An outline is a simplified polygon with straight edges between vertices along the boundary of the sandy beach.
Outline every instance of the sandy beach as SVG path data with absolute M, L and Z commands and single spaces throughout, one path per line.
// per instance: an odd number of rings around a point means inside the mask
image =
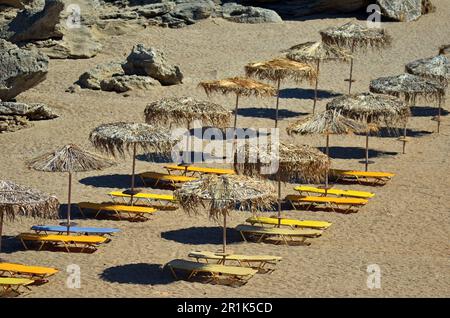
M 251 215 L 247 212 L 232 212 L 229 221 L 229 249 L 238 254 L 268 254 L 284 257 L 272 274 L 258 274 L 240 288 L 173 280 L 168 272 L 161 272 L 161 265 L 175 258 L 186 258 L 191 250 L 219 250 L 222 244 L 221 225 L 210 220 L 207 215 L 189 216 L 181 210 L 156 212 L 148 222 L 83 219 L 75 213 L 75 222 L 82 226 L 115 227 L 123 230 L 92 254 L 24 250 L 14 236 L 29 229 L 33 224 L 56 222 L 20 218 L 13 222 L 6 222 L 3 232 L 3 248 L 0 258 L 9 262 L 55 267 L 61 270 L 47 284 L 32 288 L 32 292 L 21 297 L 378 297 L 450 297 L 449 243 L 450 223 L 449 181 L 450 121 L 445 110 L 440 134 L 435 133 L 437 123 L 430 119 L 437 113 L 434 103 L 419 100 L 408 123 L 409 135 L 415 137 L 408 143 L 406 154 L 402 154 L 401 142 L 383 135 L 370 137 L 370 170 L 394 172 L 396 176 L 382 188 L 348 184 L 340 187 L 375 192 L 375 197 L 357 213 L 347 214 L 317 211 L 313 212 L 286 210 L 283 216 L 301 219 L 325 220 L 334 223 L 322 237 L 311 240 L 311 246 L 281 246 L 243 242 L 233 228 Z M 93 58 L 84 60 L 51 60 L 47 80 L 18 96 L 18 101 L 46 103 L 61 116 L 55 120 L 33 122 L 33 127 L 10 133 L 0 134 L 0 177 L 56 195 L 62 204 L 67 204 L 67 174 L 31 171 L 26 168 L 25 161 L 70 142 L 95 152 L 88 139 L 91 130 L 102 123 L 125 121 L 144 122 L 143 112 L 147 104 L 163 97 L 186 96 L 208 100 L 203 90 L 197 87 L 199 81 L 243 75 L 245 64 L 278 56 L 281 50 L 306 41 L 320 40 L 319 30 L 357 19 L 348 17 L 290 21 L 274 24 L 239 24 L 220 19 L 209 19 L 181 29 L 153 27 L 121 36 L 104 35 L 102 52 Z M 449 43 L 450 25 L 450 3 L 445 0 L 435 0 L 436 12 L 409 23 L 386 22 L 382 24 L 393 37 L 392 47 L 378 52 L 369 51 L 357 55 L 354 72 L 355 81 L 353 92 L 366 92 L 371 79 L 404 73 L 404 65 L 412 60 L 436 55 L 440 45 Z M 181 85 L 155 87 L 147 91 L 131 91 L 126 95 L 100 91 L 82 90 L 73 93 L 65 92 L 84 72 L 103 62 L 124 60 L 137 42 L 166 51 L 170 63 L 178 64 L 186 77 Z M 115 166 L 99 172 L 79 173 L 74 176 L 73 201 L 107 202 L 109 191 L 127 188 L 130 180 L 131 158 L 127 157 Z M 281 140 L 318 147 L 325 146 L 325 138 L 320 136 L 289 137 L 284 130 L 290 121 L 312 112 L 313 89 L 306 83 L 300 86 L 286 81 L 281 92 L 280 106 L 282 119 L 280 125 Z M 365 137 L 356 135 L 330 137 L 331 155 L 333 168 L 363 169 Z M 237 126 L 257 128 L 273 126 L 275 99 L 242 98 Z M 330 98 L 347 91 L 348 64 L 330 63 L 322 67 L 318 108 L 323 111 Z M 73 289 L 66 287 L 66 267 L 75 263 L 81 267 L 81 289 Z M 381 270 L 381 289 L 367 288 L 367 266 L 377 264 Z M 137 160 L 137 171 L 164 171 L 163 164 Z M 209 99 L 233 110 L 235 97 L 214 95 Z M 294 184 L 286 183 L 283 187 L 283 195 L 294 194 Z M 147 189 L 156 193 L 172 193 L 168 190 Z M 448 110 L 450 105 L 448 100 L 442 107 Z

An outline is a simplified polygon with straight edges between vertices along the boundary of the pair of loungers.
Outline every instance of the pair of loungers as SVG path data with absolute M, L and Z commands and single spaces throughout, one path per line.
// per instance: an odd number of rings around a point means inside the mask
M 58 271 L 57 269 L 45 267 L 35 266 L 29 266 L 20 264 L 8 263 L 0 263 L 0 295 L 12 293 L 20 294 L 22 289 L 30 290 L 29 286 L 37 282 L 46 282 L 47 278 L 57 273 Z
M 193 251 L 188 254 L 189 257 L 196 259 L 196 261 L 191 261 L 180 259 L 176 259 L 171 261 L 165 265 L 176 279 L 179 279 L 177 272 L 182 272 L 187 273 L 187 279 L 193 279 L 200 276 L 204 276 L 207 282 L 216 283 L 224 279 L 228 279 L 232 285 L 243 285 L 258 272 L 270 273 L 274 269 L 268 269 L 266 265 L 274 265 L 281 261 L 281 257 L 266 255 L 252 255 L 230 254 L 217 253 L 205 251 Z M 228 265 L 228 263 L 233 263 L 233 266 Z

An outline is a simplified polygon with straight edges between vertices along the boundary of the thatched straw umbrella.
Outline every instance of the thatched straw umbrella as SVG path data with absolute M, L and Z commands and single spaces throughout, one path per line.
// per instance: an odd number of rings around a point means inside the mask
M 9 181 L 0 180 L 0 252 L 1 250 L 1 241 L 4 217 L 10 220 L 14 220 L 16 216 L 27 216 L 43 218 L 57 218 L 58 215 L 59 203 L 56 197 L 45 194 L 37 190 L 22 186 Z
M 356 132 L 364 132 L 368 129 L 366 125 L 360 122 L 344 116 L 339 112 L 334 110 L 327 110 L 327 111 L 301 119 L 291 124 L 286 128 L 289 135 L 297 134 L 301 135 L 310 134 L 321 134 L 326 136 L 326 154 L 329 158 L 329 136 L 332 134 L 337 135 L 350 134 Z M 325 182 L 325 191 L 328 191 L 329 171 L 327 168 Z
M 276 149 L 261 149 L 259 146 L 247 144 L 238 149 L 238 156 L 240 159 L 236 165 L 237 171 L 245 175 L 254 176 L 262 176 L 264 172 L 264 168 L 269 168 L 275 161 L 278 167 L 275 173 L 278 184 L 278 214 L 279 224 L 281 221 L 281 181 L 288 182 L 294 179 L 300 179 L 315 182 L 321 182 L 330 166 L 330 159 L 318 149 L 305 145 L 298 146 L 293 144 L 279 143 L 273 146 Z
M 276 96 L 277 90 L 273 87 L 269 85 L 250 78 L 240 77 L 234 77 L 220 80 L 216 80 L 200 82 L 199 86 L 203 88 L 208 96 L 213 93 L 220 93 L 224 95 L 232 94 L 236 94 L 236 100 L 234 114 L 234 122 L 233 126 L 234 132 L 234 140 L 236 137 L 237 119 L 240 96 L 248 97 L 252 96 L 259 97 L 269 97 Z M 234 155 L 234 149 L 233 151 L 233 157 Z
M 368 127 L 373 125 L 377 126 L 384 126 L 389 128 L 394 127 L 399 123 L 404 124 L 410 115 L 410 110 L 407 104 L 397 98 L 386 95 L 378 95 L 370 93 L 361 93 L 363 94 L 342 96 L 335 98 L 326 105 L 327 110 L 334 110 L 338 111 L 344 116 L 367 123 Z M 365 165 L 365 170 L 368 171 L 369 159 L 368 160 L 369 139 L 370 129 L 367 129 L 366 134 Z
M 381 77 L 371 81 L 369 88 L 371 92 L 391 95 L 403 98 L 409 106 L 414 106 L 417 97 L 422 97 L 428 100 L 434 100 L 439 102 L 445 96 L 445 88 L 442 84 L 431 79 L 427 79 L 416 75 L 408 74 L 401 74 L 401 75 L 385 77 Z M 405 122 L 403 138 L 399 139 L 403 142 L 403 152 L 404 154 L 407 140 L 406 135 L 406 122 Z M 439 130 L 440 115 L 438 121 L 438 128 Z
M 68 205 L 67 220 L 66 224 L 67 228 L 67 234 L 70 234 L 71 218 L 71 203 L 72 181 L 72 174 L 76 172 L 83 172 L 95 170 L 100 170 L 115 165 L 112 161 L 86 151 L 82 149 L 78 146 L 73 144 L 69 144 L 59 148 L 56 150 L 42 155 L 28 162 L 28 167 L 35 170 L 47 172 L 68 172 Z
M 446 87 L 448 86 L 448 82 L 450 78 L 450 62 L 445 55 L 440 55 L 430 58 L 420 59 L 409 63 L 405 65 L 406 72 L 416 75 L 436 80 Z M 440 133 L 441 110 L 442 98 L 439 98 L 438 103 L 438 115 L 435 119 L 438 125 L 437 132 Z
M 239 210 L 249 210 L 254 212 L 271 208 L 276 201 L 274 194 L 274 189 L 271 184 L 265 181 L 252 178 L 247 176 L 235 175 L 225 175 L 219 176 L 209 175 L 201 179 L 185 183 L 182 187 L 174 192 L 174 196 L 179 200 L 181 206 L 187 213 L 194 214 L 199 214 L 202 208 L 206 210 L 211 218 L 218 220 L 220 216 L 223 216 L 223 253 L 226 254 L 226 222 L 229 212 L 239 206 Z
M 344 62 L 349 61 L 352 57 L 351 53 L 344 49 L 329 45 L 319 41 L 317 42 L 307 42 L 300 44 L 294 46 L 286 50 L 286 57 L 297 62 L 314 63 L 316 64 L 316 73 L 317 75 L 315 83 L 314 97 L 313 110 L 313 115 L 315 112 L 318 96 L 318 86 L 320 70 L 320 63 L 328 61 L 337 61 Z
M 263 62 L 251 63 L 245 66 L 246 75 L 250 77 L 255 77 L 261 80 L 265 80 L 272 81 L 277 83 L 276 111 L 275 128 L 277 128 L 278 124 L 279 97 L 281 81 L 287 79 L 291 79 L 296 82 L 299 83 L 307 79 L 310 83 L 317 78 L 317 74 L 313 67 L 309 64 L 295 61 L 285 58 L 278 58 L 272 60 Z
M 320 32 L 323 42 L 328 44 L 350 49 L 352 54 L 358 49 L 364 49 L 368 48 L 381 49 L 389 46 L 391 42 L 391 38 L 387 33 L 385 29 L 379 28 L 371 28 L 351 22 L 349 22 L 341 26 L 333 27 L 324 30 Z M 350 74 L 349 80 L 349 94 L 351 93 L 352 83 L 354 82 L 353 77 L 353 69 L 354 61 L 351 57 Z
M 189 128 L 190 123 L 195 120 L 201 120 L 204 124 L 214 126 L 212 127 L 224 128 L 229 126 L 231 119 L 231 112 L 220 105 L 208 101 L 198 100 L 191 97 L 175 97 L 171 98 L 163 98 L 147 105 L 144 112 L 146 122 L 150 124 L 160 124 L 165 126 L 174 124 L 179 125 L 185 125 Z
M 135 161 L 138 148 L 143 151 L 148 152 L 168 153 L 179 140 L 171 135 L 170 130 L 164 128 L 142 123 L 131 123 L 119 122 L 100 125 L 91 132 L 89 138 L 93 145 L 98 149 L 115 157 L 117 155 L 124 157 L 127 152 L 132 154 L 133 158 L 132 169 L 131 188 L 129 192 L 132 195 L 136 194 L 135 187 Z M 132 197 L 131 204 L 133 203 Z

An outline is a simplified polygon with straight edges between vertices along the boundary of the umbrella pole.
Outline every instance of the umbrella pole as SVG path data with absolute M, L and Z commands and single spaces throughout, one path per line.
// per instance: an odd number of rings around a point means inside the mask
M 68 200 L 67 219 L 67 235 L 71 234 L 70 233 L 71 214 L 71 198 L 72 178 L 72 174 L 73 173 L 69 172 L 68 191 Z
M 239 94 L 236 94 L 236 100 L 234 116 L 233 135 L 233 145 L 232 150 L 233 162 L 233 166 L 236 171 L 235 154 L 236 148 L 236 144 L 237 134 L 236 136 L 237 122 L 238 111 L 239 101 Z
M 133 205 L 133 197 L 135 193 L 134 194 L 135 188 L 135 168 L 136 150 L 136 143 L 134 143 L 133 146 L 133 154 L 132 171 L 131 188 L 131 192 L 130 205 Z
M 319 77 L 320 65 L 320 61 L 318 58 L 317 62 L 317 66 L 316 71 L 317 71 L 317 75 L 315 83 L 314 97 L 313 110 L 313 116 L 315 113 L 316 105 L 318 97 L 318 89 Z
M 1 253 L 2 241 L 2 234 L 3 224 L 4 212 L 2 211 L 0 211 L 0 251 Z
M 349 88 L 348 93 L 351 94 L 351 91 L 353 79 L 353 72 L 354 60 L 353 56 L 355 44 L 355 43 L 353 40 L 351 51 L 352 55 L 350 65 L 350 69 L 349 84 Z
M 279 101 L 280 87 L 281 81 L 282 80 L 278 79 L 277 86 L 277 90 L 276 105 L 276 109 L 275 124 L 275 128 L 279 127 L 278 126 L 279 107 Z
M 281 225 L 281 177 L 279 173 L 277 174 L 278 184 L 278 218 L 278 227 L 282 226 Z
M 325 188 L 325 196 L 327 196 L 327 193 L 329 185 L 329 168 L 327 168 L 326 171 Z M 326 154 L 329 160 L 330 157 L 329 154 L 329 135 L 327 132 L 326 137 Z
M 443 97 L 439 96 L 438 106 L 438 110 L 437 125 L 437 133 L 440 133 L 441 114 L 441 106 L 442 98 Z
M 369 159 L 369 130 L 367 130 L 366 135 L 366 143 L 365 160 L 365 171 L 368 171 Z
M 224 216 L 223 231 L 223 253 L 225 256 L 226 250 L 226 242 L 227 238 L 226 231 L 227 227 L 226 218 L 226 212 L 224 212 Z

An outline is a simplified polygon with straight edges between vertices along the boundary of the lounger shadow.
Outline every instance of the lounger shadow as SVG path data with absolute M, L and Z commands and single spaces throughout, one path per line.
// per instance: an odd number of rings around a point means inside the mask
M 189 228 L 180 229 L 164 232 L 161 233 L 161 237 L 164 239 L 173 241 L 184 244 L 199 245 L 207 244 L 218 245 L 222 245 L 223 227 L 191 227 Z M 227 228 L 227 244 L 233 244 L 242 242 L 240 235 L 235 229 L 231 228 Z
M 127 284 L 150 285 L 165 285 L 173 282 L 176 280 L 168 273 L 163 271 L 163 265 L 157 264 L 137 263 L 135 264 L 127 264 L 106 268 L 100 275 L 101 279 L 109 282 Z

